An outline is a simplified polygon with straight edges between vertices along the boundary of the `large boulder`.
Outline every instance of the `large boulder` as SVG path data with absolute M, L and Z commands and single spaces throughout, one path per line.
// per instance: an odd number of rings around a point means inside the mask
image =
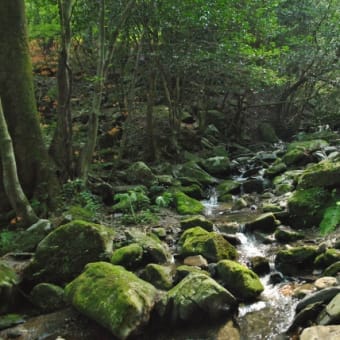
M 327 325 L 339 323 L 340 319 L 340 294 L 337 294 L 327 305 L 325 309 L 321 312 L 316 321 L 320 325 Z
M 284 250 L 280 250 L 277 254 L 275 258 L 275 267 L 284 274 L 289 275 L 295 275 L 299 273 L 310 272 L 313 270 L 313 266 L 315 259 L 319 253 L 318 247 L 314 246 L 299 246 L 297 247 L 293 247 L 290 249 Z
M 110 262 L 115 265 L 120 265 L 130 270 L 130 269 L 134 269 L 140 265 L 142 261 L 143 255 L 143 248 L 140 244 L 134 243 L 130 244 L 122 247 L 115 250 L 112 255 L 111 258 Z
M 211 185 L 216 184 L 217 180 L 200 167 L 197 163 L 193 161 L 189 161 L 181 166 L 178 173 L 178 177 L 190 178 L 196 181 L 202 185 L 203 186 Z
M 209 232 L 200 227 L 195 227 L 187 230 L 182 234 L 180 238 L 178 243 L 179 249 L 179 254 L 183 257 L 194 255 L 201 255 L 212 262 L 216 262 L 223 259 L 235 259 L 237 256 L 237 252 L 234 246 L 233 246 L 221 235 L 215 232 Z
M 298 165 L 305 164 L 313 160 L 312 153 L 317 150 L 319 150 L 329 145 L 327 141 L 321 140 L 317 139 L 317 140 L 302 141 L 292 142 L 287 148 L 286 154 L 282 157 L 282 161 L 289 166 L 292 165 Z
M 336 340 L 340 339 L 340 325 L 332 325 L 330 326 L 315 326 L 309 327 L 304 329 L 300 336 L 300 340 L 322 339 L 332 340 Z
M 264 142 L 273 143 L 277 142 L 279 140 L 276 134 L 275 130 L 271 124 L 267 122 L 263 122 L 259 124 L 258 129 L 260 137 Z
M 30 298 L 31 302 L 43 312 L 51 312 L 65 307 L 64 294 L 64 289 L 59 286 L 47 283 L 40 283 L 34 287 L 30 293 Z
M 303 189 L 314 187 L 321 187 L 334 188 L 340 186 L 340 161 L 336 162 L 326 160 L 319 163 L 309 167 L 304 171 L 300 178 L 298 182 L 298 188 Z
M 320 227 L 320 233 L 324 235 L 333 231 L 340 226 L 340 198 L 334 200 L 326 209 L 323 215 L 322 222 L 321 220 Z
M 227 260 L 223 260 L 217 263 L 217 275 L 223 286 L 231 292 L 238 298 L 243 301 L 251 300 L 256 298 L 260 294 L 261 294 L 264 288 L 257 274 L 245 266 L 234 261 Z
M 152 233 L 148 234 L 136 228 L 134 230 L 133 228 L 128 231 L 127 235 L 129 243 L 133 243 L 139 245 L 143 250 L 142 258 L 139 260 L 139 250 L 137 251 L 138 257 L 138 261 L 145 265 L 149 263 L 156 263 L 161 264 L 168 263 L 172 261 L 172 256 L 169 249 L 167 245 L 159 239 L 156 235 Z
M 215 156 L 204 160 L 202 163 L 204 169 L 210 174 L 214 176 L 221 177 L 229 175 L 231 170 L 231 166 L 229 158 L 225 156 Z
M 132 164 L 127 170 L 126 176 L 128 181 L 133 184 L 140 184 L 144 185 L 149 186 L 156 180 L 156 178 L 152 171 L 144 162 L 140 161 Z
M 157 264 L 149 263 L 144 269 L 141 273 L 140 277 L 146 281 L 149 282 L 157 288 L 163 290 L 169 290 L 173 285 L 173 279 L 174 275 L 173 268 L 169 266 L 166 266 Z
M 241 184 L 239 182 L 232 180 L 225 180 L 218 184 L 217 189 L 218 197 L 219 201 L 228 201 L 231 193 L 232 194 L 239 193 Z
M 274 213 L 264 213 L 266 214 L 262 214 L 256 218 L 252 221 L 246 223 L 245 226 L 245 230 L 248 231 L 254 232 L 255 231 L 259 231 L 269 233 L 273 232 L 276 228 L 278 224 L 278 222 L 273 214 Z
M 290 223 L 293 227 L 298 228 L 310 227 L 319 225 L 323 217 L 323 215 L 327 202 L 331 199 L 331 195 L 328 191 L 324 189 L 319 187 L 313 188 L 296 190 L 293 194 L 288 201 L 288 210 L 290 218 Z
M 190 228 L 198 226 L 208 231 L 212 231 L 213 229 L 213 222 L 212 222 L 203 216 L 197 215 L 199 216 L 193 216 L 188 218 L 182 219 L 180 223 L 182 230 L 186 230 Z
M 28 281 L 39 282 L 46 282 L 60 284 L 68 282 L 80 274 L 87 263 L 97 261 L 107 257 L 112 251 L 112 242 L 113 234 L 111 230 L 104 226 L 79 220 L 75 220 L 56 229 L 40 242 L 37 248 L 33 261 L 27 268 L 25 272 L 25 277 Z
M 185 322 L 196 322 L 214 320 L 222 316 L 231 315 L 237 309 L 237 302 L 234 296 L 228 291 L 207 275 L 200 273 L 190 273 L 179 283 L 169 291 L 162 300 L 159 307 L 159 313 L 161 317 L 172 323 Z
M 116 266 L 103 262 L 95 262 L 87 265 L 84 272 L 65 287 L 65 295 L 72 305 L 81 313 L 94 320 L 109 330 L 119 339 L 125 339 L 131 335 L 138 333 L 143 325 L 147 323 L 150 317 L 150 313 L 158 297 L 158 292 L 152 285 L 140 279 L 132 273 L 127 271 L 122 266 Z
M 340 250 L 331 248 L 329 249 L 328 249 L 324 252 L 316 257 L 314 264 L 317 268 L 321 268 L 324 269 L 328 267 L 334 263 L 340 261 Z
M 195 199 L 190 197 L 184 193 L 176 190 L 173 194 L 174 202 L 178 213 L 182 215 L 193 215 L 202 213 L 204 209 L 204 207 L 202 203 Z

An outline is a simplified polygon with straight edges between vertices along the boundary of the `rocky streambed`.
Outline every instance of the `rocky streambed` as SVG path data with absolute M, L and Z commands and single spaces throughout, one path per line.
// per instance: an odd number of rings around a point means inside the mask
M 160 339 L 281 339 L 299 336 L 303 339 L 317 338 L 338 339 L 340 318 L 339 301 L 340 242 L 337 229 L 340 221 L 339 204 L 340 169 L 339 143 L 314 139 L 285 146 L 276 144 L 270 151 L 248 153 L 243 151 L 231 160 L 215 156 L 201 162 L 189 162 L 180 167 L 175 168 L 172 175 L 158 175 L 157 182 L 167 186 L 166 197 L 172 196 L 175 211 L 163 210 L 160 215 L 166 217 L 157 224 L 127 227 L 104 225 L 73 219 L 56 227 L 51 227 L 48 221 L 41 221 L 24 235 L 42 239 L 33 253 L 25 252 L 8 254 L 2 258 L 0 268 L 0 329 L 0 338 L 37 339 Z M 150 184 L 155 179 L 151 170 L 140 164 L 136 164 L 130 168 L 129 178 L 134 178 L 137 184 L 144 179 Z M 200 190 L 205 187 L 208 194 L 200 195 Z M 172 177 L 182 185 L 173 184 Z

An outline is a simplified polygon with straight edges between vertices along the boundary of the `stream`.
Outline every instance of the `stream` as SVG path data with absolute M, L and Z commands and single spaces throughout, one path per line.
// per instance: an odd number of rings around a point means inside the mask
M 236 211 L 231 210 L 232 204 L 219 203 L 216 191 L 215 189 L 210 189 L 210 198 L 201 202 L 205 205 L 205 216 L 213 221 L 217 225 L 225 222 L 238 224 L 238 227 L 234 235 L 239 239 L 240 243 L 237 247 L 240 256 L 239 261 L 244 264 L 248 264 L 250 258 L 257 256 L 264 257 L 269 260 L 271 272 L 260 278 L 265 289 L 258 301 L 248 304 L 240 304 L 237 322 L 240 328 L 240 333 L 241 339 L 264 339 L 269 340 L 282 339 L 286 338 L 284 334 L 294 318 L 294 311 L 297 300 L 291 297 L 289 293 L 293 282 L 284 280 L 280 283 L 272 284 L 270 280 L 271 273 L 275 272 L 274 263 L 275 254 L 278 248 L 278 244 L 265 244 L 251 233 L 246 233 L 243 229 L 244 224 L 259 215 L 258 211 L 251 210 L 253 207 Z M 234 200 L 240 197 L 235 196 Z

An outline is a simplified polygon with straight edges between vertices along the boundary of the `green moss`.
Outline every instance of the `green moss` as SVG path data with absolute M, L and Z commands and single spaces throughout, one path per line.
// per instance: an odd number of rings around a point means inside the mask
M 148 282 L 149 282 L 159 289 L 166 290 L 170 289 L 173 285 L 173 272 L 172 268 L 168 266 L 164 266 L 156 264 L 148 264 L 145 268 L 141 274 L 141 278 Z
M 290 151 L 295 149 L 312 152 L 325 147 L 329 145 L 327 141 L 320 139 L 316 139 L 312 140 L 298 141 L 293 142 L 288 145 L 287 150 Z
M 46 283 L 42 283 L 35 286 L 32 290 L 30 294 L 30 298 L 33 304 L 43 311 L 46 312 L 51 312 L 59 309 L 65 307 L 64 296 L 64 290 L 60 287 L 52 284 Z
M 232 293 L 242 300 L 255 299 L 264 289 L 264 288 L 257 274 L 245 266 L 238 263 L 234 261 L 226 260 L 222 260 L 217 265 L 217 274 L 222 283 L 222 285 L 228 289 Z
M 71 280 L 81 272 L 86 264 L 90 262 L 97 261 L 106 257 L 108 253 L 112 253 L 112 244 L 113 232 L 104 226 L 79 220 L 75 220 L 56 229 L 40 242 L 37 248 L 35 255 L 34 260 L 26 270 L 25 275 L 26 278 L 35 282 L 48 282 L 62 284 Z
M 212 262 L 216 262 L 222 259 L 235 259 L 237 255 L 236 249 L 226 240 L 220 234 L 213 232 L 208 232 L 200 227 L 196 227 L 186 230 L 182 235 L 178 243 L 179 247 L 179 252 L 181 256 L 201 255 Z
M 217 187 L 217 191 L 219 196 L 223 196 L 227 194 L 240 192 L 239 191 L 240 187 L 240 183 L 232 180 L 226 180 L 219 183 L 219 185 Z
M 63 215 L 70 216 L 72 220 L 79 220 L 92 221 L 94 217 L 94 216 L 93 212 L 89 211 L 89 210 L 77 205 L 75 206 L 71 206 Z
M 147 234 L 143 232 L 138 229 L 130 229 L 128 233 L 128 238 L 131 243 L 135 243 L 142 247 L 143 253 L 142 263 L 145 264 L 152 262 L 155 263 L 168 263 L 171 261 L 172 257 L 168 248 L 166 244 L 161 241 L 155 234 Z
M 65 287 L 65 292 L 66 296 L 73 306 L 79 311 L 111 331 L 113 335 L 120 339 L 125 339 L 130 335 L 138 331 L 149 319 L 151 310 L 157 298 L 157 290 L 150 284 L 140 279 L 135 275 L 127 271 L 122 266 L 116 266 L 103 262 L 97 262 L 86 265 L 84 272 L 73 281 Z
M 302 233 L 292 230 L 288 228 L 283 227 L 279 227 L 275 232 L 275 234 L 274 235 L 276 240 L 283 243 L 288 243 L 296 241 L 304 238 L 304 235 Z
M 299 188 L 324 187 L 334 188 L 340 186 L 340 161 L 336 162 L 326 160 L 319 163 L 309 167 L 304 171 L 300 178 L 298 182 L 298 188 Z
M 183 230 L 198 226 L 208 231 L 212 231 L 213 229 L 213 223 L 209 220 L 204 217 L 205 216 L 193 216 L 188 218 L 182 219 L 180 223 Z
M 0 316 L 0 330 L 12 327 L 14 327 L 14 326 L 25 322 L 24 318 L 21 315 L 17 314 L 8 314 Z
M 178 213 L 183 215 L 190 214 L 199 214 L 203 212 L 204 208 L 204 207 L 201 202 L 198 201 L 188 196 L 182 192 L 178 191 L 175 191 L 173 195 L 175 202 L 176 208 Z
M 203 166 L 204 169 L 210 174 L 216 176 L 225 176 L 229 174 L 231 169 L 230 165 L 230 161 L 228 157 L 222 156 L 215 156 L 207 159 L 202 162 Z
M 264 213 L 257 217 L 252 221 L 246 223 L 245 225 L 245 229 L 249 231 L 256 231 L 256 230 L 264 232 L 269 233 L 273 232 L 276 229 L 278 222 L 273 214 L 274 213 Z
M 307 227 L 318 226 L 323 218 L 323 214 L 327 205 L 331 197 L 330 193 L 326 190 L 322 188 L 316 187 L 317 188 L 304 189 L 306 190 L 301 189 L 294 192 L 294 193 L 288 201 L 288 209 L 290 217 L 291 225 L 295 227 Z
M 288 166 L 299 163 L 302 160 L 306 158 L 306 155 L 304 150 L 298 149 L 294 149 L 287 151 L 287 153 L 282 157 L 282 161 Z
M 142 260 L 143 256 L 143 247 L 137 243 L 133 243 L 118 249 L 113 252 L 110 262 L 115 265 L 120 265 L 128 269 L 132 269 L 138 267 L 140 264 Z
M 331 265 L 336 262 L 340 261 L 340 250 L 336 249 L 328 249 L 323 253 L 321 254 L 316 257 L 314 262 L 315 266 L 319 268 L 323 268 L 323 269 Z
M 183 186 L 179 188 L 179 192 L 180 191 L 193 198 L 198 199 L 202 199 L 203 197 L 203 192 L 201 188 L 198 184 L 192 184 L 189 186 Z
M 184 164 L 183 165 L 179 172 L 179 176 L 182 177 L 186 177 L 192 179 L 196 181 L 200 184 L 204 186 L 207 185 L 212 185 L 216 183 L 216 179 L 209 174 L 200 167 L 196 162 L 192 161 L 191 161 Z
M 281 212 L 283 209 L 279 206 L 275 204 L 269 203 L 264 203 L 262 207 L 262 209 L 264 213 L 271 212 Z
M 166 294 L 159 305 L 158 309 L 161 317 L 167 320 L 171 323 L 177 324 L 182 321 L 189 322 L 196 322 L 210 320 L 215 320 L 219 317 L 229 315 L 234 312 L 237 307 L 237 302 L 235 297 L 213 279 L 201 273 L 191 273 L 186 277 Z
M 19 283 L 19 278 L 15 272 L 9 267 L 5 264 L 1 262 L 0 263 L 0 289 L 3 287 L 10 287 Z
M 265 172 L 265 175 L 270 178 L 272 178 L 281 173 L 287 170 L 287 167 L 285 163 L 284 162 L 280 162 L 276 164 L 274 164 L 268 168 Z
M 336 262 L 327 267 L 322 274 L 324 276 L 336 276 L 340 271 L 340 261 Z
M 201 269 L 200 267 L 185 265 L 181 265 L 176 268 L 175 281 L 179 282 L 180 281 L 185 277 L 191 273 L 197 273 L 202 274 L 202 273 L 208 276 L 210 276 L 210 273 L 206 271 Z
M 299 246 L 301 247 L 296 247 L 286 250 L 280 250 L 277 255 L 275 259 L 275 265 L 278 270 L 285 274 L 289 275 L 293 275 L 303 271 L 308 272 L 312 271 L 315 258 L 318 256 L 318 247 L 314 246 Z

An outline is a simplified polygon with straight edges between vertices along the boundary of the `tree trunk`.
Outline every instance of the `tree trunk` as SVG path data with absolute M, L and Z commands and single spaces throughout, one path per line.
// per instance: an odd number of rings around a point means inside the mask
M 0 97 L 0 150 L 1 162 L 3 173 L 3 183 L 6 194 L 12 206 L 16 213 L 17 217 L 21 219 L 24 224 L 31 225 L 38 221 L 38 218 L 34 212 L 26 196 L 23 191 L 18 178 L 14 151 L 11 138 L 4 115 Z
M 58 74 L 57 78 L 58 82 L 58 98 L 57 121 L 57 125 L 50 148 L 50 153 L 56 163 L 61 181 L 64 182 L 73 177 L 73 163 L 72 140 L 72 123 L 71 106 L 72 78 L 72 74 L 69 62 L 71 39 L 71 18 L 72 8 L 74 0 L 58 0 L 61 28 L 61 49 L 58 64 Z
M 0 95 L 2 99 L 3 109 L 10 134 L 12 138 L 15 153 L 19 179 L 25 193 L 30 199 L 34 194 L 40 202 L 53 205 L 58 184 L 52 164 L 44 145 L 39 124 L 34 95 L 31 63 L 29 54 L 24 6 L 24 0 L 7 0 L 1 2 L 0 11 Z M 6 211 L 10 207 L 7 200 L 2 183 L 2 170 L 0 166 L 0 212 Z
M 99 19 L 99 42 L 98 55 L 95 90 L 93 99 L 92 104 L 92 111 L 89 118 L 88 124 L 87 135 L 87 139 L 86 143 L 81 151 L 78 168 L 78 173 L 82 180 L 86 183 L 88 178 L 89 169 L 92 159 L 93 155 L 96 145 L 98 128 L 99 120 L 99 115 L 101 106 L 102 94 L 104 86 L 104 78 L 105 56 L 105 0 L 100 0 Z

